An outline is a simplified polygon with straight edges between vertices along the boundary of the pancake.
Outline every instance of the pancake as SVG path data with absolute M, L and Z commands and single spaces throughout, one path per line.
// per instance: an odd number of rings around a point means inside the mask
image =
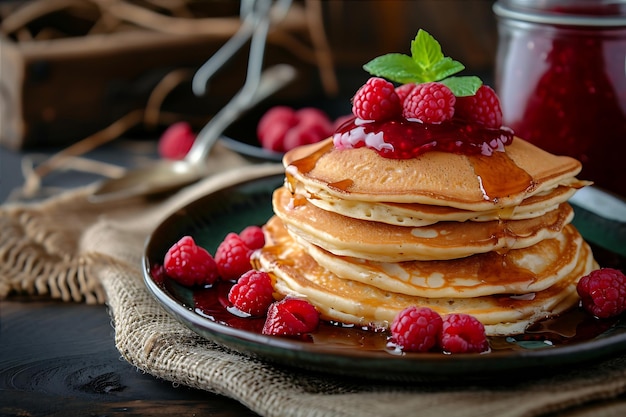
M 520 334 L 530 323 L 559 313 L 571 307 L 577 302 L 576 285 L 579 278 L 597 267 L 588 246 L 583 243 L 574 268 L 545 290 L 521 295 L 503 294 L 469 298 L 431 298 L 411 296 L 387 291 L 356 281 L 341 278 L 319 265 L 282 227 L 265 228 L 267 246 L 254 254 L 257 267 L 272 274 L 275 290 L 283 296 L 304 297 L 319 309 L 322 319 L 377 328 L 387 328 L 399 311 L 409 306 L 423 306 L 431 308 L 441 314 L 462 313 L 473 315 L 484 324 L 488 335 Z
M 541 291 L 553 285 L 574 269 L 584 240 L 573 226 L 569 225 L 555 238 L 544 240 L 528 248 L 512 250 L 504 253 L 490 252 L 459 259 L 443 261 L 411 261 L 396 263 L 375 262 L 356 258 L 337 256 L 295 237 L 295 241 L 320 265 L 341 278 L 357 281 L 385 290 L 409 295 L 433 298 L 453 297 L 458 298 L 469 298 L 497 294 L 522 294 Z M 271 228 L 277 227 L 272 220 L 267 226 Z
M 557 208 L 559 204 L 567 201 L 580 188 L 588 184 L 587 182 L 575 180 L 565 185 L 560 185 L 553 189 L 532 196 L 526 199 L 518 206 L 502 208 L 496 208 L 486 211 L 477 212 L 450 207 L 421 204 L 378 202 L 367 202 L 352 200 L 344 200 L 321 189 L 307 189 L 303 184 L 297 183 L 295 192 L 306 197 L 310 203 L 322 209 L 346 216 L 364 220 L 380 222 L 402 226 L 408 226 L 419 227 L 433 224 L 439 221 L 490 221 L 502 219 L 513 220 L 520 220 L 538 217 Z
M 416 227 L 405 227 L 351 218 L 320 209 L 299 196 L 293 197 L 286 187 L 280 187 L 273 194 L 273 210 L 291 232 L 305 240 L 322 248 L 336 255 L 353 257 L 382 262 L 393 262 L 455 259 L 496 250 L 524 248 L 535 244 L 544 239 L 554 238 L 573 218 L 573 210 L 569 204 L 565 203 L 560 204 L 557 209 L 537 218 L 522 220 L 510 220 L 483 222 L 439 222 L 430 226 Z
M 343 200 L 374 202 L 423 204 L 453 207 L 470 211 L 489 211 L 495 208 L 516 206 L 529 197 L 554 188 L 578 174 L 581 169 L 581 163 L 570 157 L 553 155 L 519 138 L 515 138 L 511 144 L 505 147 L 506 152 L 494 152 L 492 156 L 474 155 L 464 155 L 446 152 L 431 151 L 410 159 L 392 159 L 382 157 L 367 147 L 345 150 L 334 149 L 331 139 L 314 144 L 293 149 L 285 154 L 283 162 L 286 168 L 287 180 L 300 182 L 310 189 L 321 189 Z

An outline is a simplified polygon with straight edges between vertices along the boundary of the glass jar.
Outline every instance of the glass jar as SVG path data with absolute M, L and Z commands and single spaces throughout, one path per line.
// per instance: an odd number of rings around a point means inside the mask
M 626 0 L 498 0 L 494 5 L 494 12 L 498 20 L 499 40 L 495 73 L 495 87 L 501 101 L 504 123 L 515 131 L 516 135 L 552 153 L 571 156 L 582 162 L 584 168 L 578 178 L 592 180 L 597 186 L 626 197 Z

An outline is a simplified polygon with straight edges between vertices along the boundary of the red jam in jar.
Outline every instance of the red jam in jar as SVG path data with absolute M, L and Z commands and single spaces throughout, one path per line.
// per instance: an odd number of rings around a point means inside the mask
M 501 102 L 504 124 L 512 128 L 516 135 L 552 153 L 571 156 L 582 162 L 583 170 L 578 177 L 594 181 L 597 186 L 626 197 L 626 79 L 626 2 L 613 0 L 499 0 L 494 5 L 494 12 L 498 19 L 499 37 L 495 86 Z

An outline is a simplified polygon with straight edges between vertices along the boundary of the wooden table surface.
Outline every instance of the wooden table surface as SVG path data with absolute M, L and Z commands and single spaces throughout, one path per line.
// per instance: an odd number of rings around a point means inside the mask
M 158 379 L 137 369 L 121 358 L 114 344 L 114 330 L 106 307 L 46 301 L 1 301 L 0 306 L 0 416 L 149 416 L 253 416 L 257 415 L 239 403 L 225 397 L 181 386 L 176 387 L 169 382 Z

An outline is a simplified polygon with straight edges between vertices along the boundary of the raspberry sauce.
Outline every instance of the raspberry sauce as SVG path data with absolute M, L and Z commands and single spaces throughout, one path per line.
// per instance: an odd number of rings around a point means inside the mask
M 594 318 L 577 306 L 557 317 L 534 324 L 522 335 L 489 337 L 491 352 L 513 351 L 560 346 L 592 340 L 619 323 L 619 318 L 600 320 Z M 219 281 L 211 286 L 193 288 L 191 298 L 186 295 L 190 288 L 185 289 L 169 277 L 162 275 L 154 275 L 152 279 L 166 292 L 200 316 L 225 326 L 261 335 L 265 317 L 248 317 L 237 314 L 228 300 L 228 292 L 233 282 Z M 323 348 L 344 349 L 352 349 L 358 351 L 382 351 L 394 355 L 401 354 L 389 342 L 389 332 L 378 329 L 371 329 L 334 322 L 322 321 L 315 332 L 291 339 L 315 344 Z M 412 355 L 419 355 L 423 353 L 408 353 Z
M 375 150 L 383 157 L 395 159 L 404 159 L 413 158 L 429 151 L 441 151 L 469 155 L 491 155 L 497 151 L 503 151 L 505 146 L 511 143 L 513 139 L 513 131 L 507 128 L 492 129 L 458 119 L 454 119 L 438 124 L 423 123 L 404 119 L 397 119 L 386 121 L 364 121 L 352 117 L 338 128 L 333 138 L 335 146 L 339 149 L 356 148 L 365 146 Z

